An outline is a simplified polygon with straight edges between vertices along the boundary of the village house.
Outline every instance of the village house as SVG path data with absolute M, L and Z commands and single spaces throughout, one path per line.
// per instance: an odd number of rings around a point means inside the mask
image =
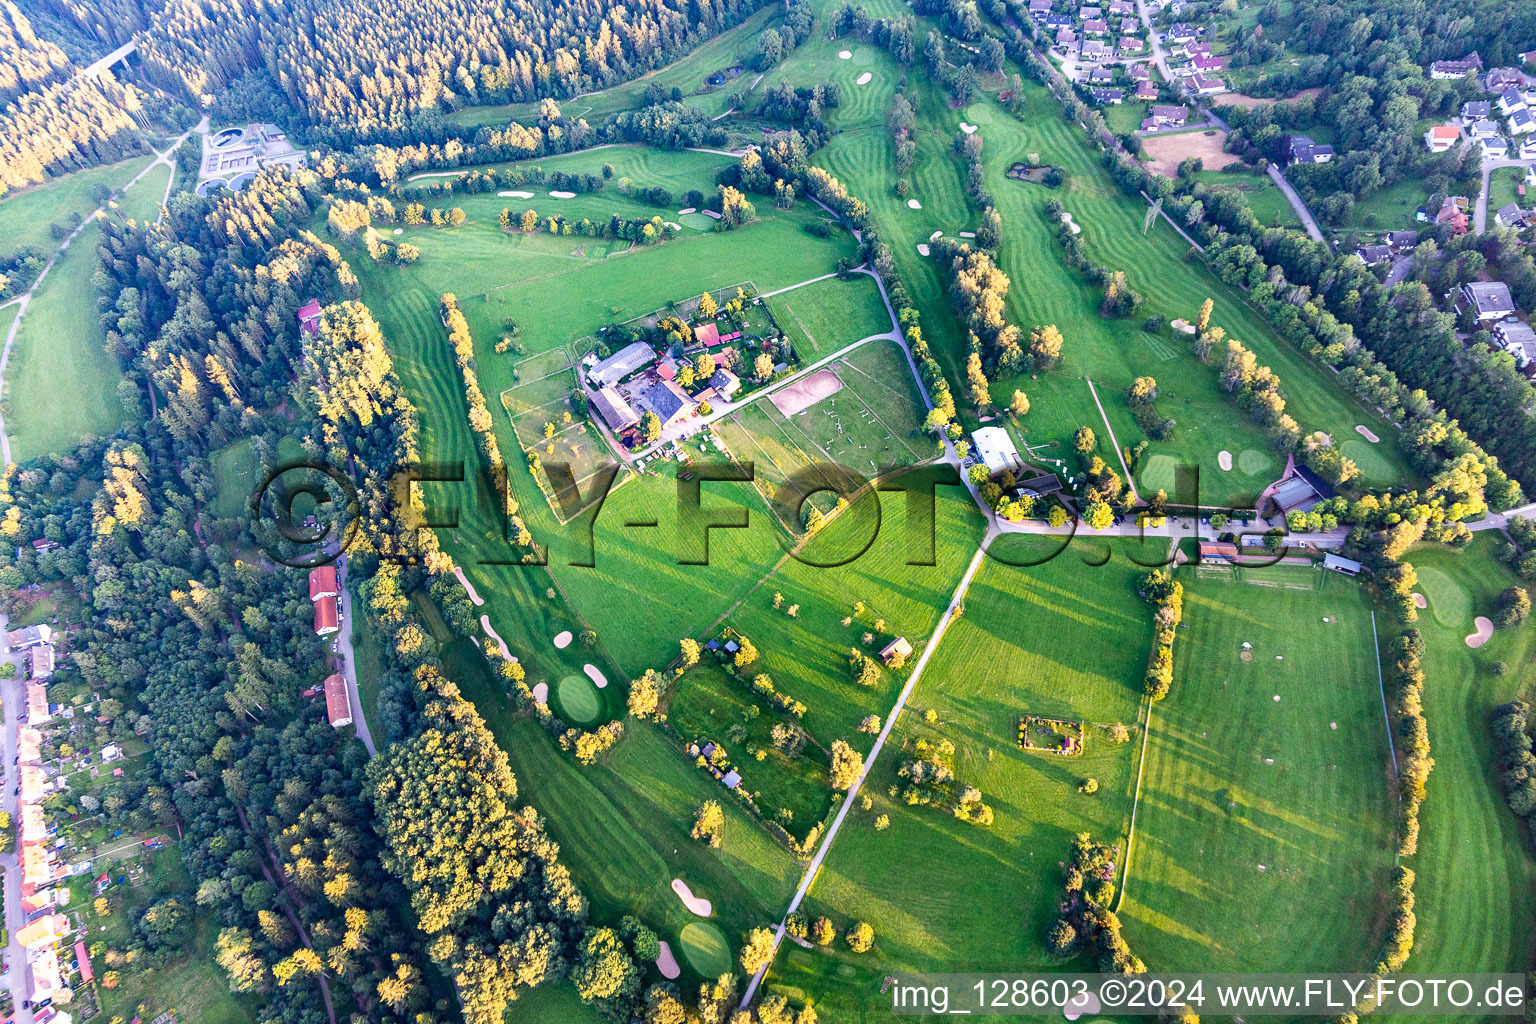
M 1058 28 L 1055 38 L 1056 45 L 1065 49 L 1070 47 L 1076 40 L 1076 35 L 1072 28 L 1067 27 Z
M 1478 54 L 1474 51 L 1461 60 L 1457 61 L 1435 61 L 1430 68 L 1431 78 L 1442 80 L 1459 79 L 1481 70 L 1482 62 Z
M 1519 69 L 1510 67 L 1503 67 L 1490 70 L 1479 78 L 1479 82 L 1484 92 L 1500 95 L 1501 101 L 1506 91 L 1519 89 L 1525 85 L 1525 76 Z
M 1078 12 L 1078 19 L 1084 22 L 1101 18 L 1102 14 L 1101 8 L 1097 6 L 1081 6 Z
M 13 652 L 27 650 L 42 644 L 51 643 L 53 634 L 51 627 L 44 624 L 39 624 L 8 632 L 6 637 L 8 646 Z
M 709 387 L 727 401 L 741 389 L 740 379 L 730 370 L 724 367 L 719 367 L 709 379 Z
M 696 406 L 686 392 L 672 381 L 657 381 L 648 388 L 634 396 L 634 402 L 643 415 L 646 411 L 655 414 L 664 430 L 677 423 L 687 420 L 696 414 Z
M 1222 57 L 1206 55 L 1191 57 L 1191 63 L 1194 69 L 1199 72 L 1207 72 L 1224 70 L 1226 66 L 1226 59 Z
M 1511 135 L 1516 136 L 1528 134 L 1536 129 L 1536 118 L 1528 108 L 1522 108 L 1512 113 L 1508 118 L 1507 122 Z
M 1226 92 L 1228 88 L 1223 79 L 1196 74 L 1184 80 L 1184 84 L 1187 89 L 1197 95 L 1214 95 Z
M 1410 230 L 1390 231 L 1386 236 L 1386 243 L 1390 248 L 1395 256 L 1417 247 L 1418 242 L 1418 232 Z
M 611 387 L 605 387 L 590 396 L 590 404 L 602 420 L 616 435 L 638 423 L 640 417 L 618 391 Z
M 1433 219 L 1435 223 L 1448 226 L 1454 235 L 1460 236 L 1465 234 L 1469 231 L 1470 221 L 1467 212 L 1467 200 L 1463 197 L 1447 197 Z
M 1166 37 L 1171 44 L 1187 44 L 1196 40 L 1203 31 L 1190 24 L 1184 23 L 1176 23 L 1169 28 Z
M 1501 136 L 1496 135 L 1492 137 L 1481 140 L 1480 145 L 1486 158 L 1499 159 L 1506 157 L 1509 149 L 1509 143 Z
M 1456 308 L 1459 313 L 1471 309 L 1479 322 L 1496 321 L 1515 313 L 1516 308 L 1507 285 L 1502 282 L 1480 282 L 1474 281 L 1462 287 L 1456 303 Z
M 55 662 L 53 645 L 41 645 L 28 651 L 29 667 L 29 675 L 31 679 L 40 681 L 50 678 L 54 672 Z
M 1439 153 L 1447 151 L 1459 142 L 1461 135 L 1461 130 L 1459 126 L 1451 124 L 1433 126 L 1427 131 L 1424 137 L 1426 146 L 1431 153 Z
M 1046 16 L 1050 13 L 1052 5 L 1051 0 L 1029 0 L 1028 10 L 1032 19 L 1038 22 L 1043 22 Z
M 1140 30 L 1140 24 L 1134 17 L 1122 17 L 1119 24 L 1119 31 L 1122 35 L 1129 36 L 1135 36 Z
M 1140 52 L 1144 45 L 1144 43 L 1139 37 L 1126 35 L 1121 37 L 1117 45 L 1117 50 L 1122 56 Z
M 1497 103 L 1499 111 L 1502 116 L 1507 116 L 1518 110 L 1526 110 L 1526 104 L 1523 95 L 1513 86 L 1502 91 L 1498 97 Z
M 1098 61 L 1108 59 L 1113 53 L 1105 43 L 1094 40 L 1084 41 L 1081 50 L 1081 59 L 1085 61 Z
M 1187 107 L 1183 105 L 1165 104 L 1157 104 L 1150 108 L 1151 119 L 1162 125 L 1170 127 L 1181 127 L 1185 125 L 1188 114 Z
M 1143 63 L 1129 65 L 1127 69 L 1128 75 L 1131 81 L 1136 82 L 1150 82 L 1152 77 L 1149 67 Z
M 1082 25 L 1082 30 L 1085 36 L 1101 37 L 1108 33 L 1108 23 L 1102 19 L 1095 18 L 1084 21 Z
M 339 606 L 336 597 L 325 597 L 314 602 L 314 632 L 322 638 L 339 632 Z
M 1088 80 L 1092 85 L 1106 85 L 1114 81 L 1114 74 L 1112 70 L 1106 67 L 1096 67 L 1090 72 Z
M 1049 30 L 1059 30 L 1065 28 L 1070 28 L 1075 24 L 1069 15 L 1058 13 L 1053 13 L 1048 15 L 1045 21 L 1045 27 Z
M 1460 117 L 1463 126 L 1470 128 L 1478 121 L 1490 119 L 1492 111 L 1492 105 L 1490 101 L 1485 100 L 1467 101 L 1462 105 Z
M 1466 130 L 1466 136 L 1473 141 L 1479 141 L 1500 135 L 1499 124 L 1490 118 L 1484 118 L 1473 122 Z
M 1118 105 L 1122 103 L 1124 98 L 1123 90 L 1116 88 L 1096 88 L 1091 91 L 1092 100 L 1101 105 Z
M 320 332 L 320 325 L 322 314 L 322 308 L 318 300 L 312 298 L 298 309 L 295 314 L 300 329 L 305 335 L 318 336 Z
M 1159 95 L 1158 88 L 1146 79 L 1136 84 L 1134 95 L 1138 101 L 1148 102 L 1156 100 Z M 1143 122 L 1143 129 L 1146 130 L 1146 122 Z M 1149 119 L 1155 124 L 1155 119 Z

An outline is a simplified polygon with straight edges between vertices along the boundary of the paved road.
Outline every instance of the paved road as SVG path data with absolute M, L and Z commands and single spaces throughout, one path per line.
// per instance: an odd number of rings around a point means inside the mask
M 17 1024 L 33 1024 L 33 1011 L 21 1004 L 30 997 L 30 982 L 25 950 L 16 939 L 17 931 L 27 923 L 21 903 L 21 875 L 19 861 L 19 839 L 15 832 L 20 827 L 19 800 L 15 790 L 19 782 L 19 772 L 13 763 L 17 756 L 20 723 L 24 708 L 24 670 L 11 679 L 0 680 L 0 699 L 3 703 L 4 719 L 3 740 L 0 744 L 4 778 L 0 785 L 0 808 L 11 816 L 13 851 L 0 855 L 0 866 L 4 872 L 4 920 L 9 938 L 4 954 L 10 970 L 5 977 L 13 999 Z M 6 616 L 0 614 L 0 664 L 13 658 L 3 638 L 7 623 Z
M 377 753 L 359 692 L 356 673 L 356 661 L 352 638 L 353 615 L 350 595 L 346 580 L 347 558 L 343 553 L 336 562 L 340 600 L 341 616 L 340 631 L 336 634 L 338 652 L 346 681 L 350 711 L 358 737 L 371 757 Z
M 57 250 L 49 257 L 40 273 L 27 292 L 3 304 L 0 308 L 14 304 L 19 308 L 0 349 L 0 387 L 3 387 L 3 378 L 15 340 L 34 294 L 58 260 L 80 233 L 105 211 L 104 205 L 85 218 L 61 243 Z M 132 179 L 114 194 L 121 194 L 133 186 L 158 164 L 169 164 L 172 169 L 172 183 L 175 177 L 175 153 L 183 141 L 195 131 L 205 131 L 208 120 L 206 116 L 197 125 L 173 141 L 166 150 L 155 153 L 155 158 Z M 10 439 L 4 425 L 3 415 L 0 415 L 0 461 L 8 465 L 12 460 Z
M 1481 186 L 1474 210 L 1474 229 L 1478 234 L 1487 230 L 1488 214 L 1488 202 L 1492 170 L 1508 167 L 1528 168 L 1536 161 L 1508 158 L 1490 159 L 1484 155 L 1481 164 Z
M 1318 242 L 1326 242 L 1325 238 L 1312 214 L 1285 176 L 1276 163 L 1272 162 L 1268 166 L 1268 174 L 1286 198 L 1302 222 L 1309 237 Z M 1212 113 L 1213 119 L 1220 120 Z
M 1384 287 L 1389 289 L 1403 283 L 1412 271 L 1414 259 L 1411 250 L 1392 261 L 1388 272 L 1384 279 Z
M 90 64 L 77 73 L 73 80 L 95 76 L 136 51 L 138 46 L 138 36 Z

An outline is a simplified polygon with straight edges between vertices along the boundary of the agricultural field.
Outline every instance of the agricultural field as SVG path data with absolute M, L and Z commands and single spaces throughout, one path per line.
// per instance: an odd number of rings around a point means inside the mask
M 1309 566 L 1241 570 L 1242 579 L 1223 581 L 1183 570 L 1185 624 L 1174 646 L 1175 680 L 1171 694 L 1153 707 L 1129 871 L 1120 911 L 1130 944 L 1168 971 L 1367 970 L 1378 959 L 1395 848 L 1396 795 L 1388 780 L 1391 762 L 1378 678 L 1371 609 L 1356 582 Z
M 853 811 L 824 864 L 804 909 L 839 923 L 866 919 L 876 927 L 875 949 L 859 958 L 839 948 L 804 950 L 787 946 L 766 980 L 770 991 L 819 995 L 822 1015 L 855 1019 L 884 974 L 936 970 L 1030 970 L 1049 966 L 1040 936 L 1058 911 L 1062 861 L 1074 833 L 1087 830 L 1113 844 L 1123 835 L 1129 819 L 1140 741 L 1141 677 L 1151 642 L 1150 609 L 1135 595 L 1134 580 L 1143 570 L 1118 557 L 1097 568 L 1099 545 L 1075 544 L 1063 551 L 1059 539 L 1011 537 L 999 540 L 966 593 L 964 614 L 951 625 L 866 785 L 874 806 Z M 980 790 L 996 816 L 988 829 L 968 824 L 937 808 L 908 806 L 887 792 L 900 783 L 895 766 L 922 739 L 953 742 L 955 776 Z M 1079 721 L 1087 732 L 1084 753 L 1073 757 L 1025 750 L 1017 742 L 1018 720 L 1024 715 Z M 1115 743 L 1107 727 L 1126 725 L 1127 742 Z M 1097 780 L 1096 794 L 1078 791 L 1087 777 Z M 877 831 L 875 821 L 889 815 L 890 828 Z
M 151 157 L 145 156 L 80 171 L 7 196 L 0 203 L 0 238 L 4 238 L 4 254 L 33 244 L 49 254 L 59 245 L 51 230 L 53 224 L 74 229 L 73 216 L 87 216 L 100 205 L 91 194 L 97 184 L 118 190 L 149 164 Z M 162 195 L 166 179 L 160 177 L 160 186 Z
M 776 320 L 804 358 L 811 360 L 818 359 L 865 337 L 890 331 L 892 326 L 874 278 L 858 273 L 847 280 L 830 279 L 806 285 L 773 295 L 765 299 Z

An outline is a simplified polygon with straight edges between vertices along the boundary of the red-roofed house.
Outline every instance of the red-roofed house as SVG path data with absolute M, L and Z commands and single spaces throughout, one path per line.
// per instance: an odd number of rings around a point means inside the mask
M 299 323 L 301 331 L 312 336 L 319 335 L 322 308 L 317 300 L 311 299 L 296 311 L 296 317 Z
M 710 347 L 720 344 L 721 340 L 716 322 L 710 321 L 694 326 L 694 337 L 698 342 L 706 347 Z
M 87 947 L 83 941 L 76 941 L 74 947 L 83 983 L 89 983 L 94 980 Z
M 334 596 L 320 598 L 314 604 L 314 629 L 317 635 L 326 636 L 339 631 L 339 610 L 337 600 Z
M 342 675 L 338 673 L 327 677 L 324 686 L 328 719 L 332 727 L 339 728 L 353 723 L 346 683 Z
M 1426 145 L 1430 152 L 1435 153 L 1445 152 L 1455 145 L 1461 139 L 1461 131 L 1458 125 L 1447 124 L 1432 127 L 1425 134 Z
M 325 565 L 309 571 L 309 595 L 312 602 L 325 597 L 335 597 L 340 594 L 335 567 L 331 565 Z
M 675 367 L 669 363 L 660 363 L 656 369 L 657 375 L 663 380 L 671 380 L 675 379 L 676 373 Z

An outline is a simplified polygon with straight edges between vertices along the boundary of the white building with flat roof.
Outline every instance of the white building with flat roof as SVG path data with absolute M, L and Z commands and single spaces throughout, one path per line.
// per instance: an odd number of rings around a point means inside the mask
M 978 429 L 971 435 L 976 458 L 986 466 L 990 475 L 996 476 L 1005 471 L 1017 473 L 1023 468 L 1024 463 L 1017 448 L 1008 432 L 1002 427 L 993 426 Z

